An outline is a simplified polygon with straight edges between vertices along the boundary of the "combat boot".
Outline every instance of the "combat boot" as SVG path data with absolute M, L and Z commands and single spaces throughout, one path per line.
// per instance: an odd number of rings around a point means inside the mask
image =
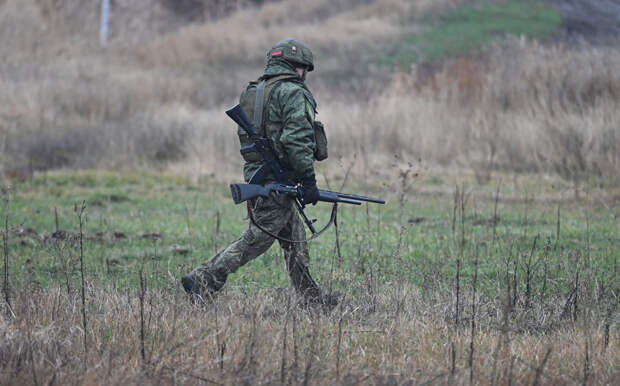
M 193 272 L 182 277 L 181 281 L 184 289 L 190 296 L 190 299 L 193 304 L 203 304 L 212 300 L 217 292 L 222 288 L 226 281 L 226 278 L 219 280 L 212 276 L 204 283 L 194 275 Z
M 199 283 L 195 278 L 193 274 L 188 274 L 183 276 L 181 280 L 183 287 L 186 292 L 190 297 L 190 301 L 194 304 L 199 304 L 202 298 L 201 295 L 201 287 Z
M 303 298 L 302 305 L 309 307 L 319 307 L 326 311 L 330 311 L 338 305 L 340 297 L 340 294 L 334 292 L 332 293 L 325 293 L 313 279 L 307 267 L 300 264 L 297 264 L 289 269 L 289 272 L 294 286 L 297 291 Z

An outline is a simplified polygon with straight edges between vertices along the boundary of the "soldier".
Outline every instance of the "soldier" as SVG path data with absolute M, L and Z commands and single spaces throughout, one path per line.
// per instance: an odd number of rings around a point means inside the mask
M 287 39 L 279 42 L 268 51 L 266 69 L 258 81 L 250 82 L 240 97 L 240 104 L 263 136 L 270 138 L 280 162 L 294 172 L 294 181 L 301 184 L 303 193 L 302 204 L 315 204 L 319 197 L 313 162 L 327 157 L 327 144 L 322 125 L 315 120 L 316 102 L 304 83 L 307 73 L 314 70 L 312 51 L 305 45 L 296 39 Z M 267 233 L 262 230 L 252 221 L 239 239 L 182 278 L 184 289 L 196 299 L 210 297 L 224 286 L 228 275 L 265 252 L 277 238 L 285 256 L 287 270 L 295 290 L 309 303 L 333 306 L 337 301 L 335 297 L 324 293 L 312 278 L 308 269 L 309 261 L 308 246 L 306 242 L 293 242 L 305 239 L 305 229 L 294 204 L 294 199 L 287 196 L 274 194 L 268 198 L 258 198 L 248 203 L 248 210 L 253 212 L 253 218 Z M 263 163 L 260 154 L 250 151 L 243 151 L 243 147 L 252 144 L 245 131 L 238 129 L 244 161 L 244 178 L 247 182 Z M 269 175 L 259 182 L 265 184 L 274 182 L 274 177 Z

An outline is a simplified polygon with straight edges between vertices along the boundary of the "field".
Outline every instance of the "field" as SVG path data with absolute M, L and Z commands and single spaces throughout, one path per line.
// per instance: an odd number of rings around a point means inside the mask
M 179 286 L 178 278 L 236 238 L 246 225 L 244 207 L 232 204 L 225 184 L 210 177 L 197 181 L 176 175 L 54 172 L 38 175 L 30 182 L 15 185 L 4 213 L 9 223 L 7 245 L 14 321 L 5 320 L 2 348 L 4 383 L 92 382 L 105 378 L 107 383 L 362 383 L 468 383 L 471 376 L 475 383 L 574 383 L 609 384 L 618 374 L 619 347 L 617 324 L 618 217 L 606 205 L 602 190 L 592 189 L 578 202 L 562 182 L 532 176 L 486 188 L 477 187 L 474 175 L 466 178 L 437 173 L 415 177 L 410 167 L 393 174 L 382 189 L 349 181 L 344 190 L 386 196 L 388 205 L 340 208 L 337 235 L 333 230 L 311 244 L 312 271 L 323 287 L 342 293 L 341 305 L 330 312 L 303 309 L 289 289 L 281 251 L 276 246 L 235 274 L 213 304 L 203 307 L 192 306 Z M 330 209 L 324 206 L 311 212 L 325 222 Z M 85 282 L 84 323 L 80 291 L 82 271 Z M 83 232 L 79 234 L 79 215 L 84 201 Z M 336 175 L 331 181 L 332 189 L 343 184 Z
M 370 384 L 611 385 L 620 378 L 620 329 L 618 259 L 620 252 L 620 86 L 617 5 L 607 1 L 527 0 L 317 0 L 301 5 L 295 0 L 113 0 L 109 41 L 98 41 L 99 7 L 77 0 L 0 1 L 0 167 L 3 298 L 0 308 L 0 384 L 61 384 Z M 236 239 L 247 225 L 245 206 L 233 204 L 227 184 L 240 181 L 241 161 L 233 124 L 222 112 L 236 102 L 240 90 L 263 70 L 265 49 L 289 35 L 305 41 L 315 53 L 316 70 L 307 77 L 329 139 L 330 159 L 316 164 L 319 187 L 385 198 L 387 205 L 339 206 L 337 225 L 310 244 L 312 274 L 325 290 L 340 293 L 341 302 L 334 310 L 307 308 L 292 290 L 278 244 L 231 276 L 222 292 L 209 304 L 193 305 L 179 285 L 180 277 Z M 307 208 L 311 218 L 327 223 L 330 205 Z

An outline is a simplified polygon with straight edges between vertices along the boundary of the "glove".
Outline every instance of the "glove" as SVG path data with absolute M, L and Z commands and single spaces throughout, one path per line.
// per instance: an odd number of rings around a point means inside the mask
M 316 180 L 314 175 L 310 175 L 312 176 L 306 178 L 302 180 L 302 194 L 301 201 L 303 205 L 311 204 L 315 205 L 318 201 L 320 195 L 318 188 L 316 184 Z

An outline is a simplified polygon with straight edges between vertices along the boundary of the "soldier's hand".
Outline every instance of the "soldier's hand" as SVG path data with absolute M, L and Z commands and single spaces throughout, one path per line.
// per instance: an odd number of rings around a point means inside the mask
M 320 195 L 319 190 L 316 184 L 316 180 L 314 174 L 309 177 L 305 178 L 302 182 L 302 194 L 301 201 L 303 205 L 311 204 L 315 205 L 318 201 Z

